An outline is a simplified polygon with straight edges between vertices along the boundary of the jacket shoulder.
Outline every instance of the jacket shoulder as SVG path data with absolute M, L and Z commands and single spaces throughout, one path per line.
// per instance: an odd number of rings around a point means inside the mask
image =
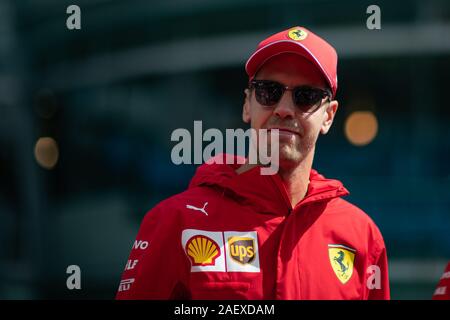
M 376 227 L 375 223 L 368 213 L 367 213 L 357 206 L 351 203 L 350 202 L 339 197 L 334 199 L 330 201 L 329 206 L 329 210 L 331 214 L 338 215 L 341 217 L 339 218 L 348 219 L 354 221 L 357 223 L 372 225 Z
M 341 198 L 335 198 L 327 205 L 327 213 L 330 217 L 333 216 L 333 221 L 339 221 L 338 224 L 342 225 L 356 233 L 363 233 L 374 241 L 379 243 L 380 247 L 384 247 L 384 241 L 380 230 L 371 217 L 365 211 L 353 204 Z

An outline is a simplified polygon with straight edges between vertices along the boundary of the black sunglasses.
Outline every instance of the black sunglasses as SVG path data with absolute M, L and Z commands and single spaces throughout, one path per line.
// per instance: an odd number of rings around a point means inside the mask
M 252 80 L 249 84 L 249 88 L 255 88 L 255 95 L 257 102 L 264 106 L 272 106 L 278 103 L 286 90 L 292 91 L 292 98 L 295 105 L 303 112 L 314 112 L 313 106 L 314 107 L 326 97 L 331 98 L 331 94 L 330 91 L 304 85 L 291 88 L 275 81 L 265 80 Z

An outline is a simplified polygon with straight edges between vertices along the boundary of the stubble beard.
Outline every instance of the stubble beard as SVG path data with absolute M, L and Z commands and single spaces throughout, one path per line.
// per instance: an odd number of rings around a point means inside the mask
M 301 137 L 303 138 L 298 138 L 293 141 L 279 141 L 279 164 L 280 170 L 285 171 L 298 167 L 309 155 L 314 152 L 315 146 L 315 139 L 312 137 Z

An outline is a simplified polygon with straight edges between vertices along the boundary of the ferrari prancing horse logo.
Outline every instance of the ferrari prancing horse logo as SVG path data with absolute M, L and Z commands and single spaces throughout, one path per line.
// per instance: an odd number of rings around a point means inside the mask
M 353 272 L 353 268 L 356 250 L 350 248 L 343 245 L 335 244 L 329 244 L 328 249 L 329 257 L 331 265 L 338 279 L 344 284 L 351 278 Z
M 296 29 L 291 29 L 288 33 L 289 38 L 293 40 L 298 41 L 304 40 L 307 36 L 308 35 L 307 32 L 302 29 L 298 28 L 294 28 Z

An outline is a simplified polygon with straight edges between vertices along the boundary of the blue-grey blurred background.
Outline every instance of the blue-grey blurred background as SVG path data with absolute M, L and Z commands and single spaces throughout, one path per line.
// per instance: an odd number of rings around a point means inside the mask
M 450 74 L 450 2 L 446 0 L 408 1 L 250 0 L 77 0 L 1 0 L 0 5 L 0 299 L 109 298 L 114 297 L 130 250 L 144 214 L 158 202 L 186 188 L 196 165 L 172 165 L 169 153 L 175 144 L 169 138 L 175 128 L 186 128 L 193 132 L 193 120 L 203 120 L 203 128 L 246 128 L 240 117 L 247 78 L 244 69 L 244 63 L 259 41 L 271 34 L 296 25 L 305 26 L 326 39 L 337 49 L 339 56 L 339 109 L 332 131 L 319 140 L 314 167 L 327 177 L 341 179 L 351 192 L 348 199 L 370 214 L 384 235 L 390 261 L 391 294 L 393 299 L 430 299 L 450 254 L 450 111 L 448 99 Z M 81 30 L 68 30 L 66 9 L 71 3 L 81 7 Z M 368 30 L 366 7 L 376 3 L 381 9 L 381 30 Z M 67 290 L 67 265 L 78 265 L 81 269 L 81 290 Z

